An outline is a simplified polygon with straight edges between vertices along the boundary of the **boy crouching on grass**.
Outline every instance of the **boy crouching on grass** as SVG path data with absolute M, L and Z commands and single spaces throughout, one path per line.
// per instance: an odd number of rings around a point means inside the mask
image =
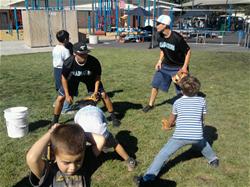
M 174 102 L 172 112 L 170 115 L 169 122 L 172 127 L 176 122 L 176 127 L 173 135 L 156 156 L 153 162 L 144 175 L 145 176 L 135 177 L 135 181 L 138 186 L 142 186 L 151 184 L 155 180 L 161 169 L 164 164 L 170 157 L 173 154 L 182 147 L 186 145 L 191 145 L 194 147 L 198 148 L 208 161 L 209 164 L 214 167 L 219 167 L 219 161 L 208 142 L 204 139 L 203 134 L 203 121 L 204 119 L 203 115 L 207 112 L 205 99 L 196 95 L 200 89 L 200 83 L 198 79 L 192 76 L 187 76 L 181 80 L 180 85 L 183 95 L 183 96 Z
M 114 149 L 118 154 L 120 156 L 124 159 L 128 168 L 128 171 L 133 171 L 136 166 L 137 163 L 135 159 L 129 156 L 122 146 L 107 129 L 107 121 L 105 116 L 103 112 L 100 108 L 95 106 L 96 104 L 97 103 L 91 100 L 85 100 L 87 101 L 82 101 L 79 103 L 79 107 L 81 108 L 76 114 L 74 118 L 75 123 L 80 125 L 84 130 L 87 137 L 92 136 L 92 132 L 98 135 L 102 135 L 105 139 L 104 148 L 114 148 Z M 100 148 L 103 146 L 96 142 L 96 145 Z
M 46 187 L 60 187 L 64 186 L 79 187 L 85 187 L 86 183 L 83 170 L 85 166 L 83 165 L 84 157 L 85 159 L 86 141 L 87 141 L 83 130 L 79 125 L 62 125 L 56 124 L 51 127 L 51 129 L 46 133 L 31 147 L 26 156 L 27 163 L 31 171 L 30 177 L 30 181 L 33 186 Z M 50 162 L 47 160 L 43 159 L 47 149 L 49 142 L 51 145 L 52 151 L 56 160 Z M 98 135 L 93 135 L 92 143 L 97 142 L 102 146 L 104 142 L 104 138 Z M 100 150 L 97 146 L 92 146 L 93 150 L 95 154 L 99 154 Z

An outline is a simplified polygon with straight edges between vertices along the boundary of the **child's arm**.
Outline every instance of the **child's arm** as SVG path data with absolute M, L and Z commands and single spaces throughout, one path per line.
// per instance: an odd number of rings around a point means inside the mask
M 104 136 L 92 133 L 85 132 L 86 137 L 88 142 L 90 142 L 92 144 L 92 148 L 93 152 L 95 155 L 96 156 L 98 156 L 101 152 L 104 146 L 105 142 L 105 138 Z
M 49 141 L 50 141 L 51 133 L 58 125 L 59 124 L 55 124 L 54 126 L 37 141 L 34 143 L 27 153 L 26 157 L 26 161 L 28 166 L 33 174 L 40 179 L 42 177 L 45 166 L 45 162 L 42 158 L 47 148 Z
M 169 121 L 170 127 L 173 127 L 175 124 L 176 118 L 176 114 L 175 116 L 172 112 L 169 117 Z

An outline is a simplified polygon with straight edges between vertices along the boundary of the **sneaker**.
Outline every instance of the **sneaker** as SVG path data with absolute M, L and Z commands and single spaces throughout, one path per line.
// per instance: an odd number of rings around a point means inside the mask
M 154 108 L 153 106 L 148 105 L 146 106 L 141 110 L 146 113 Z
M 219 166 L 219 159 L 216 159 L 212 161 L 209 163 L 210 166 L 215 167 L 215 168 Z
M 115 115 L 115 114 L 112 113 L 110 116 L 113 124 L 113 127 L 119 127 L 121 123 L 117 118 Z
M 133 181 L 136 185 L 138 187 L 151 187 L 155 186 L 154 183 L 154 181 L 150 180 L 149 181 L 145 181 L 143 180 L 143 176 L 141 175 L 139 176 L 134 176 Z
M 142 182 L 143 182 L 143 176 L 141 175 L 139 176 L 134 176 L 133 178 L 133 182 L 137 185 L 135 186 L 140 187 Z
M 133 171 L 137 164 L 136 160 L 134 158 L 130 157 L 129 157 L 127 161 L 126 159 L 127 168 L 128 166 L 128 171 Z

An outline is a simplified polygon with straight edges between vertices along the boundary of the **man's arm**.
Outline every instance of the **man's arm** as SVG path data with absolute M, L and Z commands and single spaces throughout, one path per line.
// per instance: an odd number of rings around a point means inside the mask
M 188 73 L 188 66 L 190 61 L 191 55 L 191 49 L 189 49 L 186 54 L 184 64 L 182 68 L 182 72 L 187 73 Z
M 160 56 L 158 61 L 155 66 L 155 70 L 160 70 L 162 65 L 162 62 L 164 58 L 164 54 L 162 50 L 160 52 Z
M 62 75 L 61 78 L 62 76 L 61 80 L 63 88 L 65 93 L 66 101 L 71 104 L 73 101 L 72 97 L 69 95 L 68 84 L 67 80 L 64 76 L 63 73 Z
M 51 134 L 53 131 L 58 125 L 58 124 L 53 125 L 50 130 L 46 133 L 37 141 L 32 146 L 27 153 L 26 157 L 26 161 L 28 166 L 33 174 L 40 179 L 42 177 L 44 169 L 45 169 L 45 162 L 42 158 L 47 148 L 48 144 L 50 141 Z
M 95 85 L 95 89 L 93 94 L 96 98 L 98 96 L 98 92 L 100 83 L 101 77 L 99 74 L 96 78 Z

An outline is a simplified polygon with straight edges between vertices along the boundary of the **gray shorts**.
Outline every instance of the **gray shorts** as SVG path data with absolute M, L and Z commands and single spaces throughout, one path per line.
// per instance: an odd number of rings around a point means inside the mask
M 118 144 L 118 142 L 112 134 L 108 131 L 106 131 L 104 137 L 105 135 L 106 142 L 104 146 L 106 148 L 115 148 Z

